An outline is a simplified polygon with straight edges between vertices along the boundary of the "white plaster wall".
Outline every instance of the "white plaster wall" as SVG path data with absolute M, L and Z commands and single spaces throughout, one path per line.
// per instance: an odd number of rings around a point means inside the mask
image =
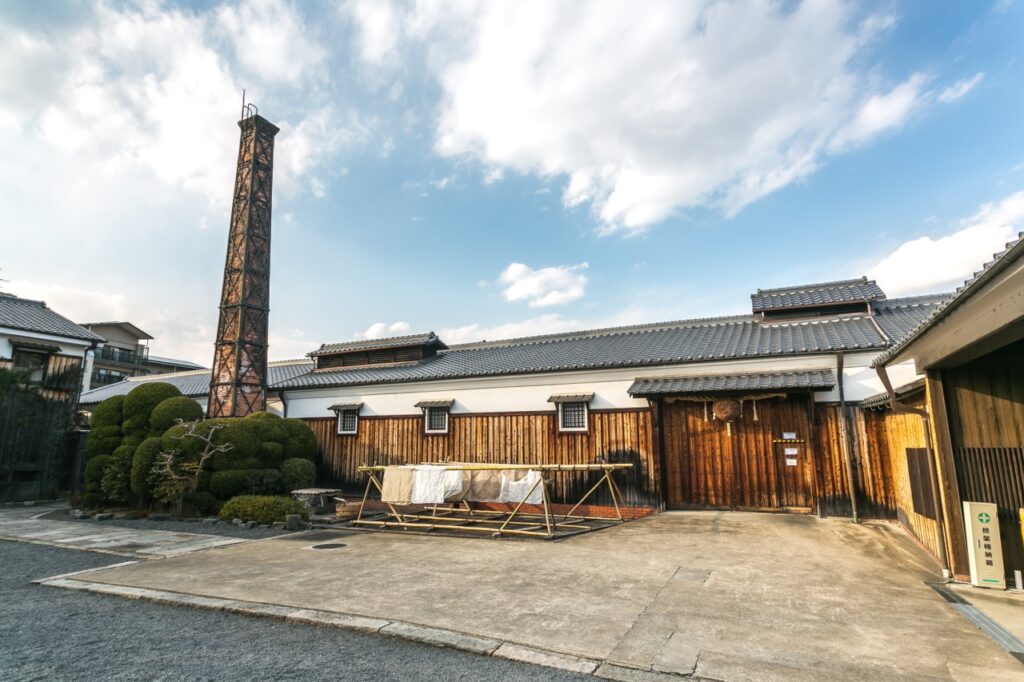
M 554 405 L 546 401 L 551 395 L 562 393 L 595 393 L 591 409 L 631 408 L 647 407 L 647 400 L 631 398 L 626 391 L 636 378 L 781 371 L 787 370 L 835 368 L 836 358 L 833 354 L 640 368 L 573 372 L 507 377 L 493 377 L 399 384 L 294 390 L 286 391 L 287 416 L 309 418 L 330 416 L 329 406 L 341 402 L 363 402 L 363 416 L 386 416 L 419 414 L 415 404 L 423 400 L 454 399 L 452 413 L 554 411 Z M 844 359 L 844 378 L 847 401 L 857 401 L 884 390 L 870 364 L 877 353 L 848 354 Z M 914 380 L 912 364 L 889 369 L 895 387 Z M 838 402 L 838 391 L 815 393 L 818 402 Z
M 28 339 L 36 339 L 59 347 L 61 354 L 78 357 L 84 357 L 86 350 L 90 348 L 90 343 L 86 341 L 39 333 L 0 327 L 0 357 L 11 359 L 13 350 L 10 341 L 10 337 L 18 337 Z

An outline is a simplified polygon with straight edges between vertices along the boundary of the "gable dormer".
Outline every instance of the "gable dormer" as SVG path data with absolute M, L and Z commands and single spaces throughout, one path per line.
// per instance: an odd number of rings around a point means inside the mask
M 308 354 L 313 359 L 315 370 L 374 365 L 384 365 L 422 361 L 436 355 L 439 350 L 445 350 L 449 348 L 433 333 L 365 340 L 323 345 L 317 350 Z
M 874 280 L 863 277 L 856 279 L 835 281 L 771 289 L 759 289 L 751 296 L 753 312 L 767 319 L 830 316 L 848 314 L 870 314 L 872 301 L 884 300 L 886 296 Z

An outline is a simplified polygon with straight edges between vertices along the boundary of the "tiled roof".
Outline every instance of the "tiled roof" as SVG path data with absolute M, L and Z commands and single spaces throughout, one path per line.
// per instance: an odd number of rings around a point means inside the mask
M 421 362 L 396 366 L 362 366 L 310 372 L 278 383 L 277 388 L 307 388 L 395 383 L 578 370 L 651 366 L 735 359 L 801 355 L 832 352 L 883 349 L 891 343 L 891 339 L 878 330 L 889 324 L 892 329 L 922 319 L 930 313 L 931 306 L 920 299 L 909 299 L 906 305 L 895 299 L 886 303 L 885 323 L 875 321 L 867 314 L 796 321 L 765 321 L 754 315 L 707 319 L 607 329 L 457 346 Z
M 751 296 L 753 312 L 832 305 L 837 304 L 863 302 L 884 299 L 885 295 L 875 281 L 864 277 L 857 279 L 836 281 L 772 289 L 760 289 Z
M 978 271 L 962 285 L 941 305 L 933 307 L 929 314 L 915 324 L 906 334 L 902 335 L 897 343 L 881 354 L 872 363 L 873 367 L 886 364 L 925 332 L 947 316 L 985 284 L 1011 264 L 1016 259 L 1024 255 L 1024 232 L 1020 232 L 1016 239 L 1006 244 L 1004 250 L 998 253 Z
M 867 409 L 873 409 L 887 407 L 889 400 L 888 392 L 884 391 L 870 396 L 861 401 L 861 407 Z M 920 390 L 924 390 L 925 381 L 923 377 L 907 384 L 894 389 L 897 399 L 901 399 Z
M 633 396 L 641 396 L 671 394 L 700 394 L 773 391 L 784 390 L 831 390 L 835 385 L 835 380 L 832 370 L 825 369 L 798 371 L 787 371 L 772 373 L 759 373 L 650 378 L 636 379 L 627 392 Z
M 938 294 L 872 302 L 872 308 L 874 312 L 874 318 L 886 336 L 892 341 L 898 341 L 911 332 L 920 321 L 939 305 L 949 298 L 951 294 Z
M 156 374 L 130 378 L 122 381 L 93 389 L 82 394 L 79 402 L 85 405 L 94 404 L 115 395 L 124 395 L 141 383 L 156 382 L 168 383 L 177 387 L 184 396 L 199 397 L 208 395 L 210 382 L 210 369 L 161 374 Z M 296 360 L 276 361 L 268 363 L 268 384 L 273 384 L 306 373 L 312 369 L 312 362 L 306 358 Z
M 104 338 L 66 318 L 47 307 L 45 302 L 21 298 L 10 294 L 0 293 L 0 326 L 9 328 L 89 341 L 104 342 Z
M 368 350 L 388 349 L 415 346 L 433 345 L 439 348 L 448 348 L 433 332 L 428 333 L 384 338 L 357 340 L 355 341 L 321 345 L 319 349 L 308 354 L 309 357 L 316 357 L 321 355 Z

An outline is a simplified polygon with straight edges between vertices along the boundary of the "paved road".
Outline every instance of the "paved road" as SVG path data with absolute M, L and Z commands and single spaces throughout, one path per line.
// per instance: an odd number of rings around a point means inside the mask
M 300 679 L 305 680 L 581 680 L 583 676 L 381 637 L 202 610 L 196 610 L 67 591 L 30 584 L 30 580 L 120 562 L 119 557 L 33 544 L 0 541 L 0 672 L 0 679 L 93 680 L 157 679 L 164 680 Z

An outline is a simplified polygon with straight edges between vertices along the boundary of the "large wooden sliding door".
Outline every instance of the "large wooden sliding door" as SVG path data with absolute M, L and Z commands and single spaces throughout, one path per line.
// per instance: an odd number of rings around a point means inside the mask
M 666 505 L 670 508 L 706 507 L 735 509 L 815 511 L 815 486 L 809 396 L 758 400 L 755 412 L 750 402 L 745 402 L 742 416 L 732 424 L 731 433 L 725 424 L 713 419 L 710 405 L 686 400 L 665 400 L 662 410 L 664 446 Z

